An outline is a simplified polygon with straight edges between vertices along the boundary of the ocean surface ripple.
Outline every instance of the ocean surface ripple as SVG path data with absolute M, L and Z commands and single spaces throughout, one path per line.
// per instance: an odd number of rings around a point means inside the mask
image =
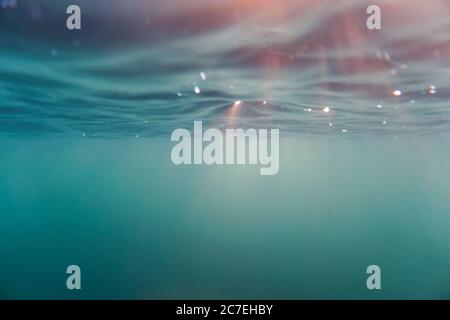
M 113 137 L 137 137 L 166 135 L 177 127 L 191 127 L 194 120 L 203 120 L 208 126 L 225 127 L 280 128 L 282 134 L 363 136 L 396 138 L 405 135 L 424 135 L 450 131 L 450 2 L 437 0 L 428 3 L 405 1 L 381 1 L 383 30 L 367 30 L 366 24 L 368 1 L 305 1 L 217 1 L 188 4 L 183 1 L 78 1 L 82 10 L 82 31 L 68 31 L 65 26 L 66 8 L 70 1 L 2 1 L 0 9 L 0 136 L 46 136 L 51 135 Z

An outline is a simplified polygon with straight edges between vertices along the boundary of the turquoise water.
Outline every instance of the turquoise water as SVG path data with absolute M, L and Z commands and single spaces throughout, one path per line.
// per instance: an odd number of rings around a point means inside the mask
M 55 298 L 111 298 L 136 299 L 188 298 L 309 299 L 450 298 L 450 104 L 450 3 L 436 0 L 426 4 L 380 1 L 383 11 L 383 30 L 370 32 L 365 26 L 365 1 L 293 1 L 212 1 L 206 4 L 177 1 L 77 1 L 82 9 L 82 31 L 67 31 L 65 9 L 72 1 L 20 1 L 0 7 L 0 298 L 12 299 Z M 178 127 L 192 129 L 194 120 L 202 120 L 207 127 L 280 128 L 280 172 L 273 176 L 259 176 L 259 166 L 174 166 L 171 161 L 171 132 Z M 73 263 L 82 269 L 82 291 L 66 290 L 66 268 Z M 382 268 L 382 290 L 369 291 L 366 287 L 366 268 L 373 263 Z

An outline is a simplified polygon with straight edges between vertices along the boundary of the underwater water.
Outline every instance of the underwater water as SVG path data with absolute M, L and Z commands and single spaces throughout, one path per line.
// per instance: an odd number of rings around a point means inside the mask
M 66 9 L 73 1 L 0 1 L 0 298 L 7 299 L 240 299 L 450 299 L 450 4 L 447 0 L 378 2 L 382 9 L 383 30 L 366 29 L 368 1 L 221 0 L 207 1 L 77 1 L 82 10 L 82 30 L 70 31 L 66 29 Z M 281 131 L 279 174 L 261 177 L 258 166 L 175 166 L 171 160 L 171 132 L 179 127 L 191 130 L 196 119 L 213 128 L 277 128 Z M 66 290 L 66 268 L 73 263 L 82 269 L 82 290 Z M 374 263 L 382 269 L 382 290 L 368 290 L 366 268 Z

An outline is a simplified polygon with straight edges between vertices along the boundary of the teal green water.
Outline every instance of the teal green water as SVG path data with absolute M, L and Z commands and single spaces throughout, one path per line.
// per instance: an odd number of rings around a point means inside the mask
M 0 253 L 1 297 L 6 298 L 368 298 L 449 298 L 450 206 L 449 190 L 450 172 L 448 135 L 437 138 L 365 143 L 344 140 L 324 141 L 282 140 L 280 170 L 277 176 L 260 176 L 257 167 L 176 167 L 169 162 L 170 144 L 167 140 L 150 139 L 109 141 L 73 139 L 2 142 L 0 180 L 1 244 Z M 82 269 L 82 292 L 72 292 L 65 289 L 65 267 L 77 263 Z M 377 263 L 382 269 L 382 291 L 367 291 L 365 267 Z
M 328 299 L 450 299 L 450 5 L 448 0 L 379 2 L 382 8 L 383 30 L 370 32 L 365 25 L 367 1 L 258 0 L 162 1 L 77 0 L 82 10 L 82 31 L 67 31 L 65 24 L 68 0 L 26 1 L 0 0 L 0 299 L 161 299 L 165 298 Z M 279 174 L 261 177 L 258 166 L 174 166 L 170 158 L 172 130 L 192 127 L 195 120 L 202 120 L 206 128 L 279 128 L 281 137 Z M 66 290 L 67 265 L 80 265 L 82 273 L 82 291 Z M 367 265 L 380 265 L 382 290 L 367 290 Z

